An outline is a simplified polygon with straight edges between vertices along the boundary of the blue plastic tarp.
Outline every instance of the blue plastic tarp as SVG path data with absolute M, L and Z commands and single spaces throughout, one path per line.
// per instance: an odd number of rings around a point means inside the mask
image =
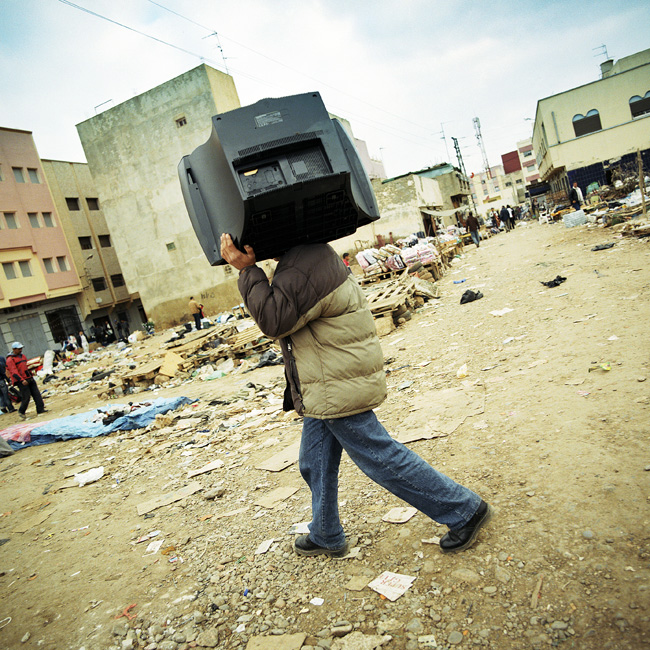
M 155 420 L 156 415 L 166 413 L 184 405 L 193 403 L 199 400 L 181 396 L 176 398 L 158 398 L 151 401 L 149 405 L 140 407 L 116 419 L 109 424 L 105 425 L 101 422 L 101 417 L 93 421 L 96 416 L 108 409 L 113 411 L 117 408 L 130 409 L 129 404 L 113 404 L 84 413 L 49 421 L 33 428 L 29 435 L 30 439 L 23 442 L 15 442 L 9 439 L 9 444 L 15 449 L 73 439 L 78 438 L 91 438 L 106 435 L 114 431 L 144 428 Z

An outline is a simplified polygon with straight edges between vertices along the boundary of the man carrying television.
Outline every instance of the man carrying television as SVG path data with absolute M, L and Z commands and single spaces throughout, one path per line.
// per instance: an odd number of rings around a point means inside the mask
M 264 334 L 279 340 L 283 354 L 287 384 L 284 407 L 304 416 L 299 462 L 300 471 L 312 493 L 312 518 L 308 535 L 298 536 L 293 545 L 298 555 L 344 557 L 349 551 L 338 510 L 338 471 L 343 448 L 364 473 L 394 494 L 450 530 L 439 540 L 442 553 L 461 551 L 471 546 L 492 513 L 491 507 L 475 493 L 434 469 L 414 452 L 392 438 L 377 419 L 373 411 L 387 396 L 382 352 L 368 304 L 358 284 L 334 250 L 327 244 L 297 245 L 280 257 L 271 283 L 257 264 L 253 249 L 246 245 L 244 253 L 235 246 L 229 234 L 221 236 L 221 257 L 240 271 L 238 285 L 247 308 Z

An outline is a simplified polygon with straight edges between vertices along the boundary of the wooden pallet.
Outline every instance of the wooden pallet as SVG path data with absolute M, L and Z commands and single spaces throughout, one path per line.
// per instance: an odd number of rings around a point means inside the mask
M 256 351 L 268 348 L 271 344 L 271 340 L 266 337 L 261 331 L 258 326 L 255 325 L 227 339 L 227 343 L 232 347 L 232 352 L 236 355 L 252 349 Z
M 371 311 L 375 317 L 379 317 L 380 315 L 394 311 L 405 305 L 410 295 L 408 286 L 400 282 L 394 280 L 385 283 L 378 289 L 367 291 L 366 295 Z

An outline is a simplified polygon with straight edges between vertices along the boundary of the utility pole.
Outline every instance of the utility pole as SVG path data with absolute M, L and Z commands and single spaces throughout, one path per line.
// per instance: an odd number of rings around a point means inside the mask
M 226 74 L 229 74 L 228 66 L 226 61 L 227 57 L 225 57 L 223 49 L 217 32 L 213 30 L 213 33 L 206 36 L 202 38 L 207 38 L 216 37 L 217 45 L 218 48 L 222 57 L 223 62 Z
M 480 127 L 480 121 L 478 117 L 474 117 L 473 120 L 477 141 L 482 154 L 483 162 L 486 174 L 488 179 L 492 178 L 491 172 L 486 152 L 484 145 Z
M 459 144 L 457 138 L 451 137 L 453 142 L 458 162 L 459 168 L 464 177 L 470 185 L 470 192 L 469 197 L 473 212 L 474 216 L 478 216 L 475 203 L 474 202 L 471 183 L 469 183 L 469 179 L 467 175 Z

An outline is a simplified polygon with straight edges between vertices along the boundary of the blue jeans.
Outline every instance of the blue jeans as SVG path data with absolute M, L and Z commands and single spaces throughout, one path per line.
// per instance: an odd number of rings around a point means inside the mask
M 480 238 L 479 235 L 478 231 L 470 231 L 470 234 L 473 241 L 476 246 L 479 247 Z
M 371 479 L 432 519 L 453 529 L 463 527 L 476 512 L 481 502 L 479 496 L 436 470 L 410 449 L 392 438 L 371 411 L 342 418 L 322 420 L 304 417 L 299 460 L 300 471 L 312 494 L 312 521 L 310 525 L 310 539 L 317 545 L 332 549 L 341 548 L 345 542 L 345 535 L 339 519 L 338 504 L 338 475 L 342 449 L 346 451 L 355 464 Z

